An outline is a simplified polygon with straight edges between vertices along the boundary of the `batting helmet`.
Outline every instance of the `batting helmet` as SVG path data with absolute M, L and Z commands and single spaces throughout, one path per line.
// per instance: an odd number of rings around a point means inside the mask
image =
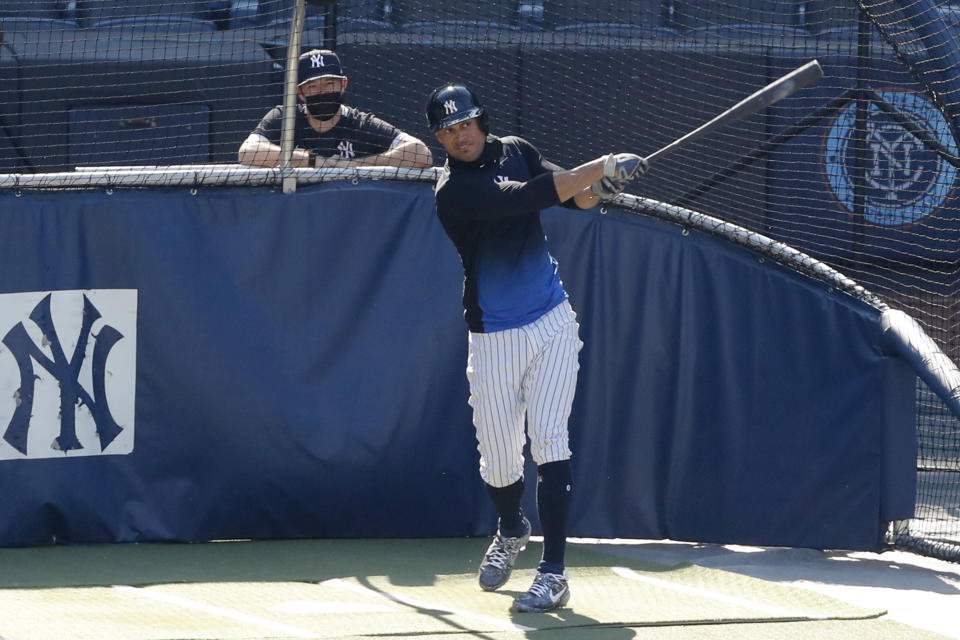
M 426 107 L 426 113 L 428 125 L 431 131 L 436 132 L 453 125 L 474 118 L 479 118 L 479 124 L 482 131 L 487 132 L 487 119 L 486 112 L 475 93 L 462 84 L 448 84 L 434 90 L 429 96 Z

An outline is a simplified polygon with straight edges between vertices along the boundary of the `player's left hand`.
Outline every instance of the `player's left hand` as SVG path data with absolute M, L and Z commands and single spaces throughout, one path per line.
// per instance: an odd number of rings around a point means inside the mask
M 591 186 L 591 191 L 602 199 L 610 200 L 623 191 L 629 183 L 638 177 L 648 169 L 648 164 L 644 158 L 636 154 L 622 153 L 620 154 L 609 154 L 603 158 L 603 178 Z
M 615 184 L 622 184 L 624 186 L 638 177 L 648 169 L 648 164 L 644 158 L 638 155 L 629 153 L 621 153 L 617 154 L 609 154 L 604 157 L 603 168 L 603 173 L 604 177 L 609 179 Z

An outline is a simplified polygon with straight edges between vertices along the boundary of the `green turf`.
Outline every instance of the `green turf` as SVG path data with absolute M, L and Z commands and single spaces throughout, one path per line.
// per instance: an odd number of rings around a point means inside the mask
M 843 638 L 847 640 L 886 638 L 932 640 L 939 637 L 885 620 L 882 610 L 861 608 L 800 588 L 688 564 L 666 566 L 611 555 L 573 544 L 567 554 L 573 596 L 568 607 L 550 614 L 512 614 L 511 600 L 529 586 L 540 547 L 535 543 L 523 554 L 511 581 L 496 593 L 481 592 L 476 585 L 475 570 L 488 541 L 479 539 L 442 539 L 438 540 L 352 540 L 233 542 L 184 545 L 125 545 L 0 549 L 0 639 L 7 640 L 235 640 L 289 638 L 484 638 L 508 640 L 533 637 L 540 639 L 689 638 Z

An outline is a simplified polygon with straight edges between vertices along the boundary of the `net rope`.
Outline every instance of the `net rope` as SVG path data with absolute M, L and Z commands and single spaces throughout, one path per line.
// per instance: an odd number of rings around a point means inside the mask
M 445 159 L 422 114 L 428 91 L 450 80 L 466 82 L 481 96 L 495 133 L 522 135 L 560 166 L 573 166 L 608 152 L 631 151 L 648 156 L 769 82 L 812 59 L 820 60 L 826 77 L 779 103 L 664 157 L 618 202 L 619 206 L 730 236 L 764 240 L 747 244 L 816 277 L 852 282 L 850 292 L 909 313 L 953 363 L 960 362 L 958 151 L 957 133 L 960 120 L 960 4 L 933 0 L 500 0 L 470 3 L 441 0 L 344 0 L 306 5 L 300 49 L 335 48 L 348 78 L 345 104 L 372 113 L 428 145 L 436 168 Z M 238 150 L 268 112 L 282 102 L 294 0 L 0 0 L 0 189 L 253 186 L 338 179 L 434 179 L 435 168 L 286 168 L 239 165 Z M 890 526 L 888 543 L 945 558 L 960 559 L 960 424 L 934 392 L 917 381 L 918 488 L 915 518 Z

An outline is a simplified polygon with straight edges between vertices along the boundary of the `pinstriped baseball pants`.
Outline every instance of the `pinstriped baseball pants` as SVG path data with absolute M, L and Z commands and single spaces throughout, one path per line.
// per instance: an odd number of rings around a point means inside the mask
M 480 455 L 480 474 L 485 483 L 495 487 L 507 486 L 522 478 L 524 464 L 522 448 L 529 434 L 531 458 L 539 465 L 570 458 L 567 424 L 573 401 L 579 367 L 578 354 L 583 345 L 579 338 L 575 312 L 566 300 L 535 321 L 522 327 L 489 333 L 469 333 L 467 375 L 470 387 L 469 403 L 472 408 Z M 526 416 L 527 434 L 523 427 Z

